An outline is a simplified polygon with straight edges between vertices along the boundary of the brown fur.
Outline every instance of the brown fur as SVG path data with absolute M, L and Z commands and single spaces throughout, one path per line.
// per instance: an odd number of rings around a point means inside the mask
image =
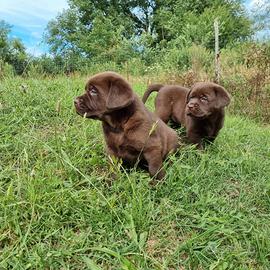
M 178 143 L 178 138 L 176 132 L 168 126 L 152 113 L 148 111 L 140 99 L 133 91 L 127 81 L 122 78 L 119 74 L 112 72 L 104 72 L 96 75 L 89 79 L 86 85 L 84 94 L 78 97 L 74 101 L 77 113 L 88 118 L 102 120 L 103 132 L 107 146 L 107 150 L 108 154 L 124 160 L 131 164 L 135 164 L 139 160 L 144 160 L 147 162 L 150 175 L 154 176 L 158 179 L 162 179 L 165 174 L 164 169 L 162 169 L 162 163 L 168 153 L 176 150 Z
M 159 84 L 150 85 L 143 97 L 143 102 L 145 103 L 150 94 L 154 91 L 158 92 L 155 102 L 155 112 L 166 124 L 170 119 L 175 122 L 186 127 L 187 137 L 190 142 L 197 144 L 200 149 L 202 146 L 202 140 L 206 139 L 213 142 L 223 125 L 225 112 L 224 109 L 230 102 L 230 97 L 226 90 L 221 86 L 214 83 L 206 82 L 198 82 L 190 89 L 174 85 L 168 85 L 164 86 Z

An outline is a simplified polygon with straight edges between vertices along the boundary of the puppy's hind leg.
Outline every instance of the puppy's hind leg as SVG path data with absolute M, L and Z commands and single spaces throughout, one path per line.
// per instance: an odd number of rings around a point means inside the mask
M 171 105 L 165 98 L 160 95 L 159 97 L 158 95 L 155 101 L 155 113 L 161 120 L 167 124 L 170 119 L 172 113 L 172 109 Z
M 163 180 L 165 176 L 165 171 L 162 167 L 163 160 L 162 159 L 161 152 L 157 150 L 153 150 L 144 153 L 144 157 L 148 164 L 148 168 L 150 175 L 150 176 L 154 178 L 155 179 L 149 183 L 153 185 L 155 185 L 157 182 L 155 180 Z

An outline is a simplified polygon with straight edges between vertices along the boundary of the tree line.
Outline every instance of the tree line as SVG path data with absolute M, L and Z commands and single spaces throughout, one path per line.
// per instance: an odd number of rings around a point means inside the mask
M 22 74 L 35 65 L 42 72 L 50 74 L 78 71 L 89 65 L 110 62 L 120 66 L 134 60 L 142 62 L 146 67 L 154 64 L 164 59 L 169 61 L 174 58 L 175 65 L 180 67 L 189 66 L 186 50 L 195 44 L 209 51 L 213 51 L 214 45 L 213 23 L 216 17 L 220 23 L 220 48 L 227 48 L 235 46 L 233 45 L 251 41 L 259 27 L 267 27 L 269 23 L 270 4 L 266 7 L 258 7 L 253 19 L 248 15 L 242 1 L 237 0 L 131 0 L 101 0 L 69 0 L 69 7 L 48 23 L 45 33 L 44 38 L 50 49 L 50 54 L 45 54 L 39 57 L 31 57 L 27 54 L 23 43 L 17 39 L 10 39 L 9 34 L 11 29 L 9 25 L 1 20 L 0 25 L 0 65 L 9 64 L 16 74 Z

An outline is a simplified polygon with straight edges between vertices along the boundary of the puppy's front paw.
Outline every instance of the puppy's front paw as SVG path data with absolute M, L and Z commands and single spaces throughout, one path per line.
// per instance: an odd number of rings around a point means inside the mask
M 164 169 L 160 169 L 158 173 L 155 175 L 153 177 L 149 183 L 149 184 L 151 187 L 155 187 L 163 182 L 165 178 L 165 173 Z

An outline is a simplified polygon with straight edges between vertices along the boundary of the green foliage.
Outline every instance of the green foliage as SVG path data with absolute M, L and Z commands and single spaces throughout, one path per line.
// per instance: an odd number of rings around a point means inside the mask
M 48 24 L 46 40 L 54 54 L 66 55 L 69 51 L 93 61 L 103 62 L 107 60 L 121 64 L 135 57 L 139 57 L 149 65 L 153 64 L 161 51 L 168 49 L 172 52 L 180 47 L 185 48 L 194 44 L 212 49 L 214 45 L 213 22 L 216 17 L 220 22 L 221 43 L 222 48 L 234 42 L 246 39 L 252 35 L 251 23 L 239 1 L 227 1 L 223 0 L 211 1 L 173 1 L 169 0 L 163 1 L 112 1 L 90 1 L 74 0 L 70 2 L 70 8 Z
M 92 31 L 87 35 L 83 49 L 85 52 L 89 52 L 88 57 L 94 60 L 99 62 L 108 61 L 113 61 L 116 63 L 121 63 L 132 57 L 134 55 L 134 51 L 132 49 L 131 42 L 125 38 L 123 34 L 125 30 L 123 26 L 114 25 L 112 18 L 107 18 L 103 16 L 99 16 L 93 20 Z
M 6 22 L 2 21 L 0 21 L 0 55 L 2 60 L 6 61 L 8 56 L 9 50 L 8 34 L 9 34 L 11 27 Z
M 0 79 L 14 77 L 14 71 L 13 67 L 9 64 L 3 61 L 0 61 Z
M 11 30 L 11 26 L 4 22 L 5 21 L 0 21 L 0 58 L 3 63 L 7 63 L 13 67 L 16 74 L 22 74 L 24 71 L 27 65 L 27 56 L 24 45 L 22 43 L 19 39 L 9 39 L 9 37 L 8 36 Z
M 64 11 L 64 12 L 60 14 L 53 20 L 48 23 L 47 30 L 48 33 L 45 35 L 46 41 L 51 47 L 51 51 L 56 54 L 61 54 L 63 55 L 66 51 L 70 50 L 75 51 L 80 51 L 78 46 L 80 41 L 79 40 L 77 34 L 81 32 L 79 21 L 78 22 L 76 10 L 70 9 Z
M 238 1 L 204 1 L 188 3 L 182 3 L 185 1 L 177 1 L 173 4 L 175 9 L 169 10 L 165 9 L 165 13 L 164 11 L 159 14 L 159 19 L 168 36 L 173 40 L 181 41 L 182 45 L 189 45 L 192 43 L 213 49 L 214 47 L 214 43 L 213 24 L 216 17 L 219 20 L 220 26 L 220 47 L 222 48 L 230 44 L 239 40 L 243 40 L 251 36 L 252 33 L 251 28 L 251 22 L 248 18 L 243 8 Z
M 137 74 L 140 66 L 142 75 L 147 70 L 161 70 L 161 68 L 180 72 L 191 68 L 199 65 L 204 68 L 210 63 L 209 57 L 214 45 L 213 21 L 217 17 L 220 23 L 220 44 L 222 49 L 246 40 L 252 36 L 252 25 L 240 1 L 215 0 L 191 1 L 178 0 L 124 1 L 98 1 L 70 0 L 68 8 L 51 21 L 48 24 L 44 39 L 50 47 L 50 54 L 32 58 L 28 56 L 22 43 L 18 40 L 11 40 L 7 38 L 10 31 L 10 26 L 3 22 L 0 25 L 0 54 L 2 61 L 11 65 L 14 69 L 16 74 L 47 74 L 51 75 L 67 73 L 84 72 L 90 69 L 96 69 L 98 64 L 110 66 L 114 66 L 118 69 L 128 66 L 132 63 L 139 63 L 139 67 L 133 72 Z M 197 57 L 193 54 L 198 50 Z M 195 62 L 191 58 L 198 58 Z M 195 50 L 193 46 L 201 49 Z M 198 57 L 201 52 L 202 56 Z

